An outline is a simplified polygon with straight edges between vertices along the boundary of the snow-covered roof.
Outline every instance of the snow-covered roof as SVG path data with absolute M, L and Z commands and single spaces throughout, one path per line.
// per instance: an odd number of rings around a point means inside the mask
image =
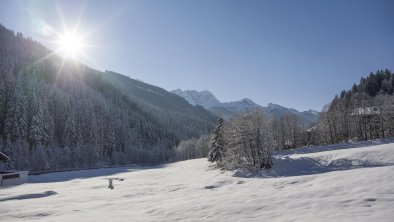
M 376 107 L 365 107 L 361 108 L 355 108 L 351 114 L 352 116 L 361 115 L 376 115 L 380 114 L 380 112 L 378 108 Z
M 8 155 L 7 157 L 4 153 L 0 152 L 0 162 L 5 162 L 9 160 Z

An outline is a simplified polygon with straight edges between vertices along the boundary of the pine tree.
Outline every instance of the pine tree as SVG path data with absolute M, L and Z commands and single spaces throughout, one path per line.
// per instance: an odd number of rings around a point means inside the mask
M 218 124 L 214 130 L 212 135 L 211 136 L 211 141 L 209 145 L 210 152 L 209 152 L 208 156 L 208 160 L 211 162 L 221 162 L 224 156 L 224 145 L 223 128 L 224 120 L 221 118 L 219 118 Z
M 29 132 L 29 138 L 28 138 L 31 143 L 31 145 L 33 148 L 41 141 L 42 137 L 42 131 L 41 126 L 40 117 L 41 116 L 35 115 L 32 120 L 32 125 Z
M 16 89 L 14 95 L 10 104 L 10 112 L 7 113 L 7 117 L 5 123 L 5 132 L 10 138 L 12 142 L 14 142 L 19 138 L 25 139 L 26 135 L 26 130 L 27 126 L 26 121 L 25 98 L 23 94 L 21 84 L 17 84 Z
M 65 146 L 72 147 L 76 147 L 78 142 L 78 135 L 76 131 L 76 129 L 75 118 L 73 114 L 71 114 L 66 123 L 64 132 L 64 136 L 63 141 Z

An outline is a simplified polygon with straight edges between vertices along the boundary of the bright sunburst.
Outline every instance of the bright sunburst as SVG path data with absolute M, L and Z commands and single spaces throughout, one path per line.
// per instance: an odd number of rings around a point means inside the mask
M 54 26 L 51 25 L 39 18 L 34 20 L 34 29 L 44 36 L 49 44 L 53 51 L 36 61 L 37 63 L 56 55 L 61 57 L 61 61 L 58 72 L 61 73 L 63 67 L 66 62 L 70 62 L 69 58 L 77 62 L 71 64 L 77 65 L 80 63 L 87 63 L 87 62 L 96 67 L 101 67 L 97 62 L 87 54 L 91 49 L 104 48 L 103 46 L 92 43 L 89 37 L 102 26 L 101 22 L 98 26 L 88 30 L 80 26 L 81 20 L 83 13 L 84 7 L 82 7 L 77 18 L 76 19 L 74 25 L 70 27 L 64 18 L 63 14 L 58 5 L 56 3 L 59 19 L 61 23 Z M 83 32 L 79 31 L 83 30 Z
M 78 33 L 74 32 L 72 33 L 67 33 L 59 35 L 59 39 L 57 42 L 59 49 L 58 49 L 61 54 L 65 57 L 70 58 L 77 58 L 77 56 L 83 53 L 83 42 L 82 38 Z

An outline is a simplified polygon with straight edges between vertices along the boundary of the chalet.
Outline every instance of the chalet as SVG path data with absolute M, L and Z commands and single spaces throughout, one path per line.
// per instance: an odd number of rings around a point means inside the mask
M 6 169 L 9 158 L 7 156 L 1 152 L 0 153 L 0 171 L 1 171 Z
M 16 185 L 22 184 L 26 182 L 27 180 L 28 175 L 28 171 L 13 171 L 8 169 L 9 158 L 4 153 L 0 152 L 0 187 L 2 187 Z
M 351 116 L 375 116 L 380 114 L 380 109 L 379 109 L 376 107 L 365 107 L 363 108 L 355 108 L 351 114 Z

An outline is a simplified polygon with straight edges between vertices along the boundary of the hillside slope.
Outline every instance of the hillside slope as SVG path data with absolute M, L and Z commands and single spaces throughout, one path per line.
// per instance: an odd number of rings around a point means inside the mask
M 275 164 L 272 170 L 263 173 L 262 177 L 248 177 L 240 171 L 234 173 L 240 177 L 228 172 L 210 169 L 205 159 L 199 159 L 158 166 L 138 166 L 57 173 L 29 177 L 29 183 L 15 187 L 2 189 L 0 193 L 0 221 L 21 221 L 25 220 L 48 221 L 77 221 L 82 219 L 86 221 L 124 221 L 128 220 L 141 221 L 304 221 L 391 221 L 394 216 L 392 209 L 394 201 L 394 142 L 385 140 L 300 149 L 280 152 L 276 154 Z M 122 178 L 124 181 L 115 181 L 113 191 L 107 188 L 109 177 Z
M 217 118 L 202 108 L 189 105 L 185 100 L 158 87 L 136 81 L 124 76 L 110 72 L 101 72 L 90 68 L 74 60 L 61 58 L 40 44 L 0 25 L 0 150 L 10 157 L 13 167 L 33 171 L 47 171 L 95 167 L 105 165 L 162 162 L 170 160 L 173 153 L 173 148 L 181 140 L 200 136 L 211 131 Z
M 148 84 L 111 71 L 107 71 L 99 74 L 102 79 L 107 81 L 117 87 L 123 94 L 128 96 L 131 100 L 144 107 L 144 110 L 149 112 L 166 126 L 171 127 L 173 131 L 175 131 L 179 138 L 185 139 L 193 137 L 198 137 L 211 131 L 218 118 L 200 106 L 195 106 L 191 105 L 181 97 L 167 91 L 159 87 Z

